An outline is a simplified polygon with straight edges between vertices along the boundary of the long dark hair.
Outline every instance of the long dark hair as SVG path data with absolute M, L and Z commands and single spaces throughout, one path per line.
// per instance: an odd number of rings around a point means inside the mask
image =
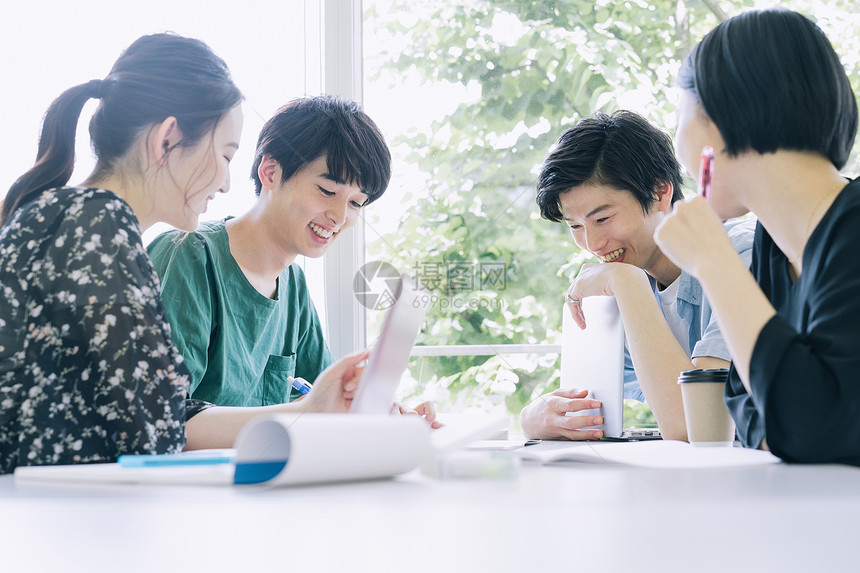
M 105 79 L 91 81 L 68 89 L 51 104 L 44 117 L 35 165 L 15 181 L 9 190 L 0 213 L 0 225 L 5 224 L 16 210 L 36 197 L 44 190 L 65 185 L 72 175 L 75 157 L 75 136 L 78 120 L 84 105 L 91 97 L 102 100 L 89 124 L 91 143 L 98 162 L 93 177 L 97 178 L 111 173 L 143 131 L 169 117 L 175 117 L 183 136 L 180 146 L 192 146 L 215 127 L 219 119 L 241 101 L 243 96 L 232 80 L 226 64 L 202 41 L 168 33 L 140 37 L 122 53 Z

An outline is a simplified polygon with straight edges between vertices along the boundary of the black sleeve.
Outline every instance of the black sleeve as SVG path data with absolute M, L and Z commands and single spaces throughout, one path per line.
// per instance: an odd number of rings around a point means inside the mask
M 214 406 L 212 403 L 197 399 L 187 398 L 185 403 L 186 417 L 186 421 L 190 419 L 201 412 Z
M 787 461 L 817 463 L 848 463 L 860 465 L 860 257 L 856 257 L 856 247 L 860 238 L 860 207 L 829 223 L 829 228 L 817 230 L 810 239 L 804 258 L 804 276 L 786 292 L 784 308 L 791 309 L 773 317 L 763 328 L 755 345 L 750 366 L 750 381 L 756 407 L 763 419 L 767 442 L 772 452 Z

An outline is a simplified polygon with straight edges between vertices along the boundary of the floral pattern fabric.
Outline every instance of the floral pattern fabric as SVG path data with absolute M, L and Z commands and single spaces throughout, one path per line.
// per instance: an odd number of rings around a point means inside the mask
M 0 474 L 11 472 L 16 466 L 116 461 L 118 454 L 173 453 L 183 449 L 189 373 L 171 340 L 169 326 L 159 294 L 158 279 L 142 243 L 140 227 L 130 206 L 109 190 L 64 188 L 45 191 L 34 201 L 19 209 L 0 231 Z M 195 402 L 187 414 L 203 407 Z

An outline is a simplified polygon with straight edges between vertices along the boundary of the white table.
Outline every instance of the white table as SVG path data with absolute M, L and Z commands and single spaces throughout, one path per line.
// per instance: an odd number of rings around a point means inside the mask
M 781 464 L 736 468 L 685 470 L 650 469 L 570 463 L 545 466 L 525 464 L 515 479 L 438 481 L 415 473 L 386 481 L 263 490 L 228 487 L 106 486 L 16 483 L 12 476 L 0 476 L 0 571 L 296 571 L 548 571 L 687 571 L 844 571 L 860 569 L 860 469 L 841 466 L 796 466 Z

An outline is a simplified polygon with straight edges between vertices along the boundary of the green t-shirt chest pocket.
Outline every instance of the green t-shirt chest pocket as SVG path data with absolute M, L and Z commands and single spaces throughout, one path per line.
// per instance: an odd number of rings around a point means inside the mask
M 295 375 L 296 358 L 295 354 L 286 356 L 270 355 L 263 373 L 263 401 L 262 406 L 287 403 L 293 399 L 298 397 L 298 393 L 292 390 L 288 378 Z M 293 392 L 297 396 L 292 396 Z

